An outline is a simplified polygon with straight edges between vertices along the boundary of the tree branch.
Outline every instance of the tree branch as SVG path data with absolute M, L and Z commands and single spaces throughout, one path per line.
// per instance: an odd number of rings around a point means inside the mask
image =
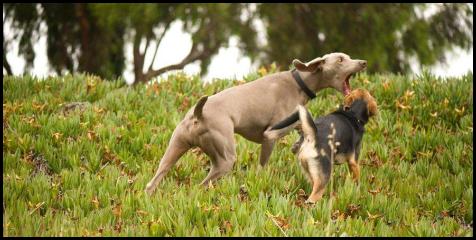
M 202 60 L 206 58 L 211 56 L 219 47 L 219 45 L 217 45 L 211 48 L 208 48 L 201 52 L 199 52 L 195 49 L 197 49 L 196 44 L 193 44 L 192 48 L 189 53 L 180 63 L 176 64 L 169 65 L 161 68 L 157 70 L 149 71 L 142 79 L 143 82 L 146 82 L 153 78 L 162 74 L 168 71 L 182 69 L 188 64 L 193 62 L 197 60 Z
M 168 71 L 182 69 L 188 64 L 193 62 L 197 60 L 201 60 L 205 59 L 210 56 L 219 49 L 220 45 L 219 43 L 213 43 L 207 43 L 212 45 L 210 46 L 206 46 L 203 51 L 198 50 L 197 43 L 193 43 L 192 47 L 190 51 L 186 57 L 179 63 L 166 66 L 156 70 L 153 70 L 151 65 L 148 71 L 143 75 L 142 71 L 140 76 L 136 74 L 136 78 L 133 84 L 137 84 L 141 82 L 145 83 L 153 78 L 162 74 Z M 208 24 L 205 29 L 201 29 L 206 33 L 209 33 L 213 28 L 212 24 Z M 163 35 L 166 33 L 164 31 Z M 155 53 L 154 58 L 155 60 Z
M 155 61 L 158 50 L 158 49 L 163 38 L 172 21 L 168 21 L 164 27 L 164 29 L 161 34 L 159 38 L 157 40 L 157 45 L 153 56 L 152 61 L 148 69 L 148 72 L 152 71 L 153 64 Z
M 141 57 L 140 52 L 140 39 L 139 33 L 136 32 L 133 43 L 133 60 L 134 68 L 135 82 L 137 82 L 141 80 L 143 74 L 142 69 L 143 64 L 140 61 Z
M 149 47 L 150 39 L 149 37 L 146 37 L 146 43 L 144 51 L 141 53 L 142 62 L 143 62 L 148 48 Z

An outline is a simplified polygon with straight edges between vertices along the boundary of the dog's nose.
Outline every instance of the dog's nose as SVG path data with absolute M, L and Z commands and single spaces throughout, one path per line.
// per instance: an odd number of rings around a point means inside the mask
M 362 60 L 361 62 L 360 60 L 360 64 L 362 67 L 366 67 L 367 65 L 367 61 Z

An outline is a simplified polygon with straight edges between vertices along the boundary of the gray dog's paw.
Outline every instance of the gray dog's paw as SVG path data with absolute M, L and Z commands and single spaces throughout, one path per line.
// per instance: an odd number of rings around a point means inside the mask
M 315 205 L 315 202 L 309 199 L 308 198 L 305 202 L 305 204 L 311 205 Z
M 151 196 L 153 194 L 154 190 L 151 186 L 147 185 L 144 191 L 147 195 Z

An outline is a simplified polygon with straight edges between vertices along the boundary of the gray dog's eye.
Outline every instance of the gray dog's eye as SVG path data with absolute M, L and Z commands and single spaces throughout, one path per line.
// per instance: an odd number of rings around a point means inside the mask
M 339 57 L 339 62 L 343 62 L 344 58 L 343 57 Z

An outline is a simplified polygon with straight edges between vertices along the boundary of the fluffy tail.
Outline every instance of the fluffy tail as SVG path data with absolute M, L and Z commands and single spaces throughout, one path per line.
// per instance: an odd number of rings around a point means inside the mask
M 299 118 L 301 122 L 301 126 L 305 141 L 315 142 L 316 140 L 317 128 L 310 114 L 302 105 L 298 105 Z

